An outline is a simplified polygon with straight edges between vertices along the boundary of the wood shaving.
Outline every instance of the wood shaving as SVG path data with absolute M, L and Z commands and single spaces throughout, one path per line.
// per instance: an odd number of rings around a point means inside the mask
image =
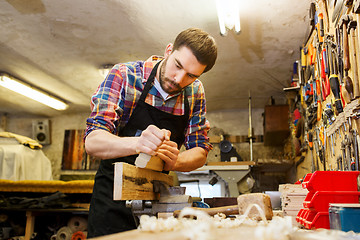
M 184 208 L 181 212 L 178 218 L 171 217 L 166 219 L 159 219 L 153 216 L 141 215 L 139 229 L 142 231 L 153 232 L 176 231 L 187 229 L 184 233 L 188 240 L 197 239 L 212 240 L 214 237 L 211 230 L 215 228 L 236 228 L 242 226 L 249 226 L 256 227 L 254 231 L 258 239 L 270 239 L 283 240 L 288 239 L 288 234 L 294 231 L 290 217 L 281 218 L 279 217 L 275 217 L 269 223 L 266 219 L 265 215 L 260 207 L 253 204 L 247 208 L 244 215 L 237 215 L 236 218 L 224 218 L 221 214 L 215 215 L 213 218 L 203 211 L 190 208 Z M 262 221 L 257 221 L 249 218 L 247 215 L 252 208 L 256 208 L 260 213 Z M 184 216 L 192 216 L 195 218 L 184 218 Z
M 261 240 L 307 240 L 311 239 L 322 240 L 348 240 L 352 239 L 360 240 L 360 235 L 351 231 L 347 232 L 336 230 L 318 229 L 320 230 L 307 230 L 305 231 L 293 226 L 291 217 L 289 216 L 281 217 L 275 216 L 269 221 L 265 220 L 265 215 L 260 207 L 255 204 L 246 209 L 244 215 L 237 215 L 236 218 L 224 218 L 223 214 L 218 214 L 213 217 L 202 211 L 191 208 L 184 208 L 181 212 L 178 218 L 171 217 L 166 219 L 151 217 L 147 215 L 141 215 L 139 229 L 141 231 L 158 233 L 160 232 L 181 231 L 183 236 L 190 240 L 215 240 L 220 238 L 215 234 L 216 229 L 235 229 L 242 226 L 253 227 L 254 239 Z M 251 208 L 256 208 L 262 216 L 263 221 L 257 221 L 248 217 L 247 215 Z M 184 216 L 192 216 L 195 218 L 184 218 Z

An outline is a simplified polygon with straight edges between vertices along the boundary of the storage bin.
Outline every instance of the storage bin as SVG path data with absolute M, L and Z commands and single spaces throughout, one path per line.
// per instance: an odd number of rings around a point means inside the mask
M 315 210 L 319 212 L 327 212 L 329 208 L 329 204 L 334 203 L 359 203 L 359 198 L 360 192 L 356 191 L 319 191 L 315 192 L 309 192 L 304 201 L 303 203 L 303 207 Z
M 307 174 L 302 184 L 303 188 L 308 188 L 309 192 L 322 191 L 358 191 L 357 182 L 357 178 L 360 172 L 358 171 L 316 171 L 311 174 Z
M 359 203 L 360 192 L 358 192 L 358 181 L 359 171 L 315 171 L 317 172 L 306 174 L 302 183 L 302 187 L 307 189 L 309 191 L 303 203 L 304 208 L 299 211 L 295 220 L 308 229 L 312 229 L 323 228 L 330 229 L 330 218 L 332 218 L 334 229 L 340 229 L 344 223 L 346 221 L 341 219 L 345 214 L 351 216 L 354 224 L 360 222 L 357 218 L 358 216 L 353 214 L 354 210 L 348 213 L 342 208 L 339 210 L 333 209 L 330 217 L 329 205 L 334 204 Z
M 329 214 L 330 228 L 331 229 L 341 230 L 346 232 L 349 231 L 360 232 L 360 204 L 356 203 L 358 204 L 330 204 L 329 210 Z

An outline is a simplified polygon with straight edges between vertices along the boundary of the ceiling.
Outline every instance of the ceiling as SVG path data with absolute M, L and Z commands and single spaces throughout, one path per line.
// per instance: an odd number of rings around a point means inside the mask
M 311 0 L 262 0 L 240 1 L 241 34 L 230 32 L 224 37 L 220 36 L 215 4 L 215 0 L 85 0 L 64 0 L 60 1 L 46 0 L 6 0 L 0 2 L 0 71 L 5 72 L 57 96 L 68 102 L 70 107 L 64 111 L 55 110 L 0 87 L 0 113 L 51 117 L 66 113 L 88 112 L 91 95 L 103 79 L 97 68 L 105 64 L 147 59 L 151 55 L 162 55 L 167 44 L 173 41 L 178 32 L 189 27 L 201 28 L 213 35 L 217 42 L 219 51 L 217 62 L 211 71 L 201 76 L 206 92 L 208 112 L 235 109 L 248 108 L 248 99 L 250 91 L 253 108 L 262 108 L 268 103 L 271 96 L 275 99 L 275 104 L 284 104 L 286 97 L 283 88 L 289 86 L 294 61 L 299 59 L 299 48 L 304 42 L 308 34 L 309 28 L 308 14 Z

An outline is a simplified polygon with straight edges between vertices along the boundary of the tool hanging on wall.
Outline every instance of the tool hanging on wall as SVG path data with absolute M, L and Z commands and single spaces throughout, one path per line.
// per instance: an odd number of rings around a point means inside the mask
M 344 1 L 346 0 L 337 0 L 336 2 L 332 16 L 332 22 L 334 22 L 338 20 L 341 12 L 343 8 L 344 4 Z
M 359 25 L 360 21 L 360 1 L 357 1 L 355 5 L 354 6 L 353 11 L 355 15 L 356 19 L 356 21 Z M 360 38 L 360 27 L 358 26 L 356 30 L 357 40 L 358 38 L 357 43 L 358 43 L 356 49 L 359 49 L 356 52 L 359 54 L 355 55 L 357 56 L 357 63 L 359 68 L 360 62 L 360 54 L 358 52 L 359 52 Z
M 324 94 L 325 96 L 324 101 L 326 98 L 330 93 L 330 85 L 328 75 L 329 74 L 328 63 L 327 49 L 326 49 L 324 45 L 322 52 L 321 50 L 321 76 L 324 86 L 323 88 L 325 93 Z
M 356 42 L 355 38 L 356 38 L 355 34 L 355 30 L 357 26 L 357 22 L 356 21 L 352 21 L 350 17 L 350 20 L 348 24 L 347 32 L 350 36 L 349 53 L 350 57 L 349 61 L 351 61 L 351 62 L 350 66 L 353 74 L 354 92 L 354 97 L 357 98 L 360 96 L 359 86 L 358 77 L 358 66 L 356 61 L 357 61 L 356 57 L 357 53 L 356 49 Z
M 351 128 L 350 133 L 352 137 L 352 145 L 354 162 L 352 168 L 352 170 L 354 170 L 358 171 L 359 169 L 359 152 L 357 138 L 358 135 L 356 129 L 352 129 Z
M 329 78 L 331 89 L 335 99 L 335 106 L 338 113 L 344 112 L 343 111 L 343 107 L 342 102 L 340 98 L 340 85 L 338 77 L 335 71 L 335 65 L 334 60 L 335 62 L 335 58 L 333 55 L 333 51 L 331 51 L 331 55 L 330 60 L 331 58 L 330 65 L 330 76 Z
M 359 95 L 358 89 L 355 93 L 352 79 L 348 76 L 348 72 L 350 68 L 349 51 L 349 47 L 347 29 L 347 25 L 349 21 L 350 20 L 348 15 L 345 15 L 341 17 L 340 22 L 340 26 L 342 26 L 343 46 L 343 51 L 344 67 L 345 75 L 343 80 L 347 91 L 350 95 L 351 100 L 355 99 L 355 95 L 356 93 L 358 97 Z
M 324 30 L 324 28 L 323 13 L 319 12 L 317 12 L 315 22 L 316 22 L 317 34 L 317 54 L 316 52 L 317 58 L 318 73 L 320 77 L 321 75 L 322 89 L 322 100 L 324 101 L 326 98 L 330 93 L 330 87 L 329 80 L 326 75 L 327 72 L 328 74 L 327 66 L 328 68 L 327 59 L 326 48 L 324 42 L 325 35 Z

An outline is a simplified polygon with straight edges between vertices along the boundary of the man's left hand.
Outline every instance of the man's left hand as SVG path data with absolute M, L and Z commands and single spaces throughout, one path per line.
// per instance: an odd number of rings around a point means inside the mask
M 164 170 L 167 171 L 169 171 L 173 169 L 175 165 L 178 158 L 178 156 L 180 152 L 178 149 L 177 143 L 174 142 L 169 140 L 164 140 L 161 146 L 157 149 L 157 153 L 156 155 L 165 162 Z

